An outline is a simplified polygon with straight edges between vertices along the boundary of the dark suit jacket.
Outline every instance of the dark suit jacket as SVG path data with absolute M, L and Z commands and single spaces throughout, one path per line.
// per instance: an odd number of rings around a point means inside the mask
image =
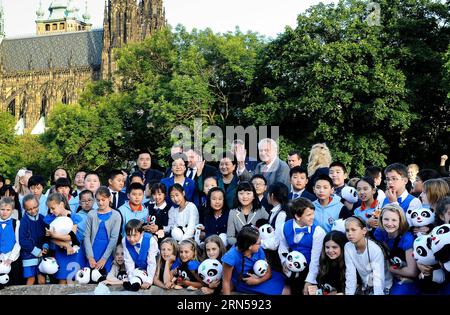
M 283 182 L 288 188 L 290 185 L 290 178 L 289 173 L 290 169 L 286 162 L 283 161 L 278 158 L 276 158 L 271 167 L 267 172 L 263 173 L 262 171 L 266 164 L 265 162 L 258 163 L 255 169 L 255 174 L 262 174 L 266 178 L 267 182 L 267 186 L 268 186 L 276 182 Z M 242 174 L 250 174 L 246 168 Z
M 301 195 L 300 194 L 299 198 L 302 197 L 308 199 L 313 202 L 314 201 L 318 198 L 313 194 L 312 194 L 305 189 Z M 293 194 L 291 191 L 288 196 L 288 199 L 291 200 L 293 199 Z

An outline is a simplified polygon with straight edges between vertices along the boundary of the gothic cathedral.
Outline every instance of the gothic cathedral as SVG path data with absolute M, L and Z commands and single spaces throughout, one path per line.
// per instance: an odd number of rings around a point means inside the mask
M 36 36 L 9 38 L 4 33 L 4 12 L 0 1 L 0 111 L 8 111 L 16 117 L 16 134 L 30 133 L 39 134 L 45 130 L 45 120 L 47 115 L 57 103 L 70 104 L 77 103 L 81 92 L 88 83 L 100 79 L 111 80 L 116 66 L 113 57 L 114 49 L 129 43 L 142 41 L 166 24 L 163 0 L 105 0 L 103 29 L 92 29 L 87 3 L 81 20 L 78 15 L 79 9 L 74 6 L 71 0 L 53 0 L 49 6 L 47 19 L 41 4 L 36 13 Z

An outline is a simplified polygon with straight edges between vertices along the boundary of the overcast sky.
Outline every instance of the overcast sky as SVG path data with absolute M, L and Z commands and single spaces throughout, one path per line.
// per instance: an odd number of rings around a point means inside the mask
M 236 25 L 244 32 L 251 30 L 270 37 L 274 37 L 283 31 L 286 25 L 295 26 L 297 15 L 312 5 L 322 2 L 326 3 L 337 2 L 333 0 L 281 0 L 277 1 L 269 0 L 165 0 L 166 17 L 170 25 L 184 24 L 189 30 L 193 28 L 202 29 L 209 27 L 216 32 L 234 31 Z M 7 37 L 11 37 L 35 34 L 36 9 L 38 9 L 40 0 L 1 0 L 3 4 L 5 17 L 5 31 Z M 92 16 L 91 21 L 98 28 L 102 28 L 105 0 L 87 0 L 89 12 Z M 85 0 L 72 0 L 80 10 L 79 13 L 80 19 L 85 10 Z M 45 18 L 49 17 L 48 8 L 54 0 L 42 0 L 42 5 L 46 13 Z

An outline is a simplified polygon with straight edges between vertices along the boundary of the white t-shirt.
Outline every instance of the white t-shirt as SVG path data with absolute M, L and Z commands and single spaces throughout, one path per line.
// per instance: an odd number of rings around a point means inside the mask
M 354 295 L 357 287 L 357 276 L 356 271 L 359 274 L 364 286 L 373 286 L 374 290 L 374 295 L 384 295 L 385 288 L 390 288 L 392 285 L 392 276 L 388 269 L 388 265 L 385 260 L 384 254 L 381 248 L 376 243 L 371 240 L 368 240 L 368 246 L 366 242 L 366 250 L 362 253 L 358 253 L 354 244 L 350 242 L 346 243 L 344 249 L 344 253 L 346 268 L 346 280 L 345 295 Z

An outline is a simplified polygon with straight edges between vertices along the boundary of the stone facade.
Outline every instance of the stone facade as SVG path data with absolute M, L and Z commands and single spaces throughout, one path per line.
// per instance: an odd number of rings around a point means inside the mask
M 114 49 L 128 43 L 141 41 L 151 35 L 153 31 L 165 25 L 165 16 L 162 0 L 106 0 L 105 7 L 104 29 L 91 30 L 90 17 L 86 7 L 82 20 L 78 19 L 77 10 L 70 0 L 56 0 L 50 5 L 48 18 L 44 19 L 44 11 L 41 6 L 36 13 L 37 17 L 36 24 L 37 35 L 32 37 L 16 38 L 3 37 L 3 11 L 0 5 L 0 111 L 10 111 L 16 118 L 18 133 L 42 132 L 42 128 L 37 128 L 38 122 L 42 122 L 57 103 L 70 104 L 77 103 L 81 93 L 88 83 L 102 78 L 110 80 L 115 69 L 113 58 Z

